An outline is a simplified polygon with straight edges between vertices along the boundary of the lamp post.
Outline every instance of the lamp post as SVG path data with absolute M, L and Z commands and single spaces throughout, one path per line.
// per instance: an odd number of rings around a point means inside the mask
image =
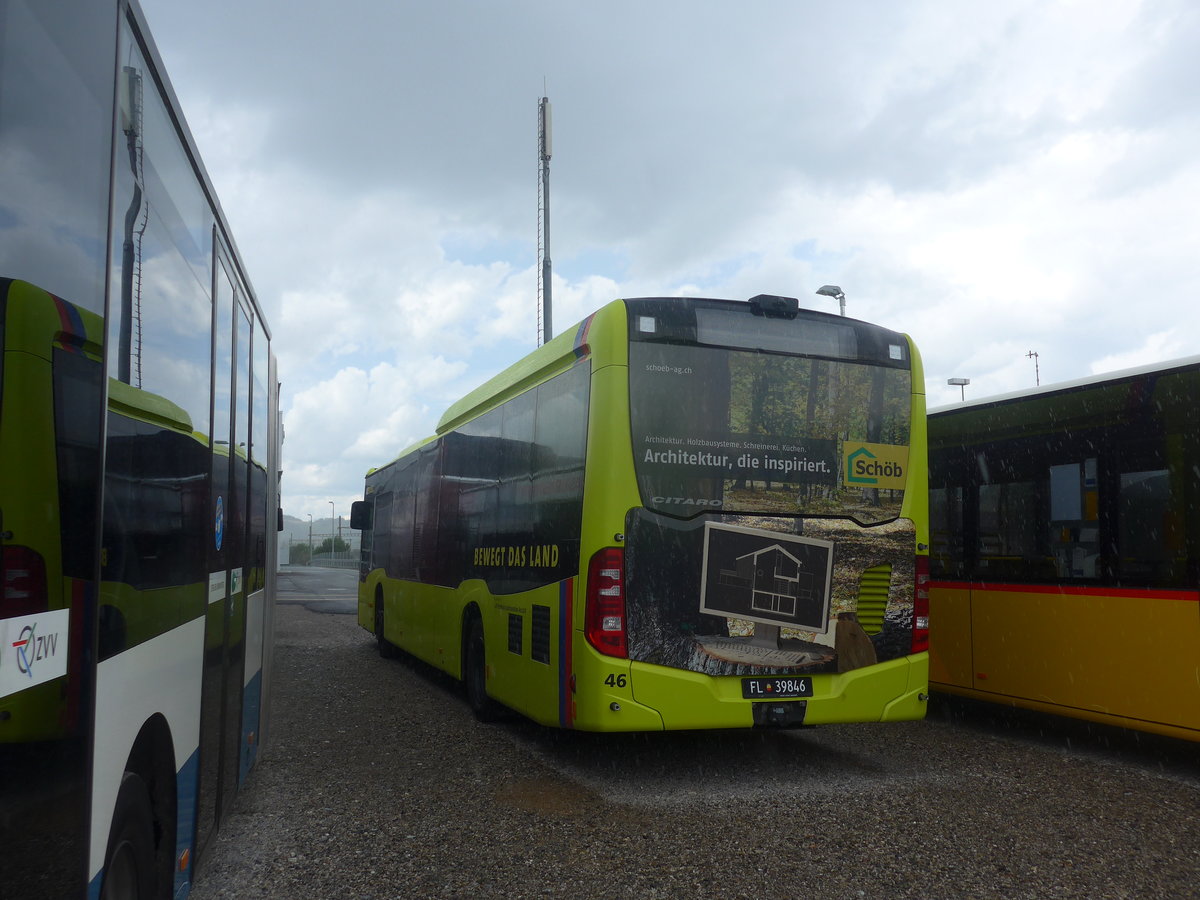
M 1035 364 L 1035 385 L 1040 387 L 1040 378 L 1039 355 L 1037 351 L 1031 351 L 1026 354 L 1027 358 L 1032 358 Z
M 313 517 L 311 513 L 307 514 L 309 519 L 308 556 L 308 560 L 306 564 L 311 566 L 313 541 Z
M 816 293 L 823 296 L 829 296 L 839 301 L 840 315 L 844 317 L 846 315 L 845 308 L 845 295 L 841 288 L 835 285 L 823 285 Z
M 970 384 L 970 379 L 964 378 L 949 378 L 946 383 L 951 386 L 960 386 L 960 400 L 965 400 L 965 386 Z
M 329 505 L 331 506 L 331 533 L 330 548 L 332 553 L 334 549 L 334 542 L 333 538 L 334 534 L 335 506 L 334 501 L 329 501 Z

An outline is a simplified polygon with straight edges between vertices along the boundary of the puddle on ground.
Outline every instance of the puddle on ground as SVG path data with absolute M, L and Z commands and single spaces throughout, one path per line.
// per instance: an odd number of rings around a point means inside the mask
M 574 782 L 558 777 L 548 775 L 539 777 L 514 778 L 497 790 L 496 801 L 524 811 L 561 816 L 573 816 L 585 814 L 605 804 L 598 794 Z

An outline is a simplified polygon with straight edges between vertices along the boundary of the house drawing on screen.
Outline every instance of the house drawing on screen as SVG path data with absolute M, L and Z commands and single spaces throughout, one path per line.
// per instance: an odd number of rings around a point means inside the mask
M 751 593 L 750 610 L 792 616 L 797 614 L 798 601 L 812 599 L 813 576 L 800 570 L 800 560 L 776 544 L 736 558 L 736 571 L 720 569 L 717 582 L 728 587 L 745 589 Z

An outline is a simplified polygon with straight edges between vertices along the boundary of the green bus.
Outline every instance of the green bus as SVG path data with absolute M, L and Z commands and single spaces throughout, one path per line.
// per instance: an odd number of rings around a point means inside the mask
M 472 709 L 484 721 L 510 708 L 543 725 L 601 732 L 779 726 L 921 718 L 927 697 L 925 409 L 920 359 L 908 336 L 867 323 L 798 308 L 796 299 L 762 294 L 747 301 L 689 298 L 615 300 L 450 406 L 432 436 L 366 476 L 365 497 L 352 508 L 352 526 L 363 529 L 358 617 L 385 655 L 402 650 L 462 680 Z

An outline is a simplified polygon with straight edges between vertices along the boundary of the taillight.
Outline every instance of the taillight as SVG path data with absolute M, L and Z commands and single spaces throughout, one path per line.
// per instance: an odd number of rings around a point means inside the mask
M 606 655 L 623 658 L 627 657 L 625 588 L 624 583 L 624 551 L 618 548 L 603 548 L 590 559 L 586 595 L 585 622 L 585 634 L 589 643 L 600 652 Z
M 912 626 L 912 653 L 926 652 L 929 648 L 929 585 L 930 577 L 928 556 L 920 555 L 915 557 L 914 604 Z
M 5 618 L 47 611 L 47 601 L 46 566 L 41 556 L 29 547 L 9 545 L 3 548 L 3 603 L 0 610 Z

